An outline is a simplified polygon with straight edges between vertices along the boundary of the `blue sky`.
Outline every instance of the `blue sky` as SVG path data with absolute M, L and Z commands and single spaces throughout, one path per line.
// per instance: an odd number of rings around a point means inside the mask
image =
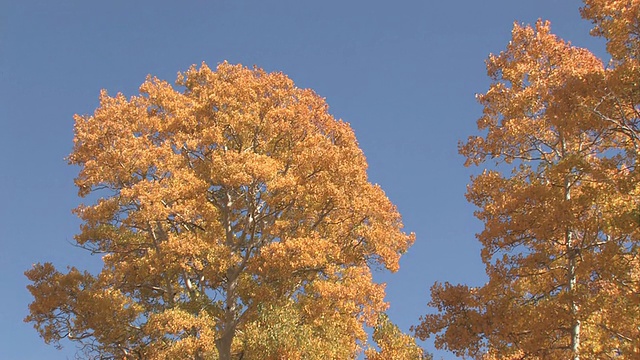
M 69 211 L 80 203 L 73 181 L 78 169 L 67 165 L 65 159 L 72 147 L 73 113 L 88 114 L 95 110 L 100 89 L 134 95 L 148 73 L 173 82 L 177 73 L 203 61 L 213 67 L 224 60 L 288 74 L 299 87 L 311 88 L 327 99 L 332 114 L 350 123 L 367 158 L 371 182 L 379 183 L 403 215 L 406 230 L 417 233 L 417 242 L 404 257 L 398 274 L 376 274 L 377 280 L 387 282 L 390 318 L 406 332 L 428 310 L 429 288 L 436 280 L 481 285 L 485 277 L 474 234 L 482 229 L 464 195 L 469 176 L 479 169 L 465 169 L 456 143 L 476 133 L 475 122 L 482 112 L 473 95 L 489 88 L 483 61 L 489 53 L 504 50 L 514 21 L 532 23 L 539 18 L 551 20 L 553 32 L 575 44 L 603 54 L 603 42 L 588 35 L 590 24 L 579 17 L 580 0 L 393 1 L 194 0 L 176 1 L 68 1 L 0 0 L 0 253 L 0 339 L 4 340 L 0 352 L 1 359 L 73 359 L 73 344 L 60 351 L 44 344 L 30 324 L 22 323 L 31 299 L 23 272 L 37 262 L 50 261 L 62 269 L 67 265 L 91 269 L 99 265 L 99 259 L 71 245 L 80 222 Z M 453 355 L 437 351 L 437 358 L 453 359 Z M 431 341 L 423 344 L 427 350 L 434 351 Z

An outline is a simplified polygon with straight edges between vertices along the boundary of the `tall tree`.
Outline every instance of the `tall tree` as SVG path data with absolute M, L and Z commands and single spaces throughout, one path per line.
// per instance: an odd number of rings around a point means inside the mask
M 534 27 L 515 24 L 507 50 L 490 57 L 486 65 L 493 82 L 487 93 L 478 96 L 485 113 L 477 122 L 484 135 L 471 137 L 459 150 L 467 159 L 466 165 L 479 165 L 495 159 L 496 167 L 473 178 L 467 194 L 468 200 L 480 208 L 475 215 L 484 223 L 484 230 L 477 236 L 482 245 L 482 257 L 489 281 L 480 287 L 436 283 L 432 288 L 430 305 L 438 312 L 424 316 L 414 331 L 423 339 L 435 334 L 436 347 L 452 350 L 456 355 L 484 359 L 600 359 L 622 354 L 630 358 L 639 354 L 638 265 L 638 223 L 632 217 L 634 206 L 630 173 L 633 164 L 623 146 L 629 142 L 596 112 L 607 95 L 608 72 L 599 60 L 587 50 L 574 47 L 553 35 L 547 22 L 539 21 Z
M 603 89 L 604 95 L 592 110 L 607 126 L 619 136 L 617 150 L 624 176 L 620 177 L 617 186 L 621 195 L 617 202 L 615 211 L 621 219 L 614 224 L 618 233 L 627 235 L 630 240 L 619 260 L 609 266 L 621 267 L 611 274 L 607 289 L 615 300 L 608 303 L 615 306 L 602 314 L 603 322 L 613 335 L 621 340 L 622 353 L 640 357 L 640 260 L 638 252 L 638 239 L 640 239 L 640 169 L 637 164 L 640 159 L 640 0 L 615 1 L 609 0 L 584 0 L 585 5 L 581 10 L 583 17 L 592 21 L 595 26 L 591 31 L 592 35 L 603 37 L 607 43 L 607 50 L 611 58 L 606 74 L 606 79 Z M 634 319 L 631 321 L 620 321 L 620 319 Z
M 367 336 L 363 326 L 375 324 L 379 313 L 386 308 L 383 285 L 372 282 L 371 265 L 397 271 L 399 258 L 413 242 L 415 236 L 403 232 L 400 215 L 381 189 L 367 180 L 366 162 L 349 125 L 330 116 L 325 101 L 310 90 L 297 88 L 286 75 L 222 63 L 215 72 L 205 65 L 193 67 L 178 77 L 176 89 L 165 81 L 149 77 L 140 88 L 141 95 L 128 99 L 120 94 L 112 98 L 102 91 L 99 106 L 92 116 L 75 116 L 75 146 L 68 160 L 81 168 L 76 181 L 81 197 L 94 193 L 99 200 L 74 210 L 84 223 L 75 239 L 80 246 L 102 255 L 104 266 L 98 275 L 74 269 L 62 274 L 49 263 L 36 265 L 25 274 L 34 283 L 28 287 L 35 298 L 25 321 L 32 322 L 46 342 L 58 344 L 64 338 L 80 343 L 89 356 L 104 359 L 349 359 L 361 351 Z

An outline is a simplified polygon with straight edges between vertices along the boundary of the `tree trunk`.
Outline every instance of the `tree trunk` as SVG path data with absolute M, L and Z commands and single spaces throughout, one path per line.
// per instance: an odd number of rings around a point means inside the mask
M 569 286 L 568 288 L 570 303 L 571 325 L 571 346 L 572 360 L 580 360 L 580 355 L 579 351 L 580 345 L 580 339 L 581 323 L 578 316 L 579 308 L 576 300 L 577 282 L 577 273 L 576 269 L 578 252 L 574 243 L 574 235 L 572 229 L 567 229 L 565 235 L 565 240 L 567 249 L 568 261 L 567 278 Z M 569 176 L 565 180 L 565 187 L 564 200 L 568 202 L 571 198 L 571 180 Z
M 579 360 L 580 358 L 579 354 L 580 342 L 581 321 L 579 320 L 578 313 L 578 305 L 575 296 L 577 282 L 576 269 L 577 254 L 574 248 L 569 248 L 569 268 L 568 274 L 570 298 L 571 323 L 571 342 L 572 360 Z M 571 240 L 571 236 L 569 236 L 569 240 Z
M 238 311 L 237 306 L 237 281 L 240 270 L 236 269 L 232 266 L 226 270 L 226 282 L 223 286 L 225 293 L 225 301 L 224 314 L 222 320 L 223 324 L 219 328 L 220 336 L 216 341 L 216 347 L 218 352 L 219 360 L 231 360 L 231 349 L 236 328 Z M 226 196 L 226 203 L 222 208 L 222 217 L 225 228 L 226 238 L 225 243 L 230 249 L 234 249 L 236 244 L 231 222 L 230 210 L 234 204 L 230 195 L 227 191 Z
M 221 331 L 221 336 L 216 341 L 216 347 L 218 352 L 219 360 L 231 360 L 231 349 L 237 324 L 237 310 L 236 297 L 237 275 L 231 269 L 227 271 L 228 282 L 227 284 L 225 304 L 223 323 Z
M 231 346 L 233 338 L 233 334 L 225 334 L 224 336 L 216 340 L 216 346 L 218 353 L 218 360 L 231 360 Z

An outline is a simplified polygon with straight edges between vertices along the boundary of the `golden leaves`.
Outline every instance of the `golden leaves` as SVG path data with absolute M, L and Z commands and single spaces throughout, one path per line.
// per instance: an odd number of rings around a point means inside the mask
M 87 274 L 83 281 L 95 283 L 103 291 L 113 291 L 112 320 L 103 326 L 93 322 L 85 326 L 87 341 L 96 340 L 91 351 L 125 357 L 170 358 L 214 354 L 229 360 L 232 353 L 259 349 L 242 332 L 286 335 L 276 328 L 282 324 L 270 315 L 294 308 L 297 327 L 308 326 L 309 335 L 333 345 L 329 359 L 355 353 L 366 338 L 363 326 L 374 324 L 378 313 L 385 309 L 383 286 L 374 284 L 368 266 L 376 262 L 395 272 L 401 255 L 412 244 L 414 237 L 403 232 L 400 216 L 379 187 L 367 182 L 366 161 L 348 124 L 332 117 L 324 100 L 310 90 L 297 88 L 285 75 L 223 63 L 213 70 L 203 64 L 178 75 L 177 87 L 151 76 L 140 86 L 140 95 L 126 99 L 121 93 L 112 98 L 102 91 L 99 108 L 90 116 L 76 116 L 74 149 L 68 161 L 81 167 L 76 182 L 83 197 L 95 191 L 104 198 L 75 210 L 84 223 L 76 239 L 81 246 L 103 254 L 104 268 L 96 277 Z M 43 308 L 39 305 L 48 301 L 41 294 L 47 287 L 69 292 L 73 284 L 51 284 L 51 277 L 44 276 L 34 287 L 34 315 L 26 320 L 48 327 L 51 338 L 64 336 L 64 327 L 52 320 L 52 313 L 64 314 L 71 329 L 101 298 L 89 298 L 83 307 L 57 302 Z M 254 357 L 296 358 L 295 348 L 260 350 Z M 126 342 L 105 335 L 113 324 L 129 330 Z M 310 342 L 298 346 L 311 348 L 313 339 L 298 339 Z M 260 323 L 267 316 L 273 324 Z M 53 297 L 67 299 L 58 293 Z
M 592 21 L 595 26 L 591 31 L 592 35 L 604 37 L 607 41 L 607 52 L 612 55 L 615 60 L 621 60 L 630 58 L 637 59 L 639 54 L 638 37 L 640 34 L 640 3 L 636 0 L 613 0 L 584 0 L 585 6 L 580 9 L 583 17 Z
M 416 360 L 431 359 L 431 357 L 427 356 L 420 347 L 417 346 L 414 338 L 401 332 L 396 325 L 390 322 L 387 315 L 383 313 L 379 317 L 373 335 L 373 339 L 379 347 L 379 352 L 369 348 L 365 353 L 367 360 L 385 360 L 389 359 L 402 360 Z
M 638 142 L 637 86 L 630 86 L 639 79 L 635 71 L 637 39 L 632 26 L 621 36 L 624 27 L 638 21 L 627 16 L 638 7 L 637 2 L 587 1 L 583 14 L 596 22 L 596 31 L 610 40 L 609 46 L 616 61 L 612 69 L 605 69 L 600 60 L 587 50 L 574 47 L 551 34 L 548 22 L 537 21 L 536 27 L 515 25 L 506 50 L 489 58 L 487 68 L 493 82 L 489 90 L 477 98 L 485 108 L 477 127 L 486 132 L 481 136 L 472 136 L 459 150 L 467 159 L 466 165 L 479 165 L 490 159 L 496 162 L 496 170 L 486 170 L 472 179 L 467 195 L 468 200 L 480 208 L 475 215 L 486 225 L 478 237 L 482 245 L 482 257 L 489 281 L 480 288 L 436 284 L 432 289 L 432 305 L 439 312 L 425 316 L 415 332 L 423 338 L 436 334 L 436 347 L 448 349 L 457 354 L 479 358 L 517 358 L 524 355 L 537 359 L 597 359 L 617 353 L 632 359 L 638 352 L 637 310 L 631 305 L 636 299 L 638 269 L 630 265 L 637 256 L 638 240 L 638 222 L 632 219 L 638 208 L 638 179 L 636 170 Z
M 494 81 L 487 93 L 476 96 L 484 108 L 483 115 L 477 122 L 479 130 L 489 130 L 486 138 L 472 137 L 467 143 L 460 146 L 460 152 L 467 157 L 466 165 L 478 164 L 488 157 L 495 158 L 502 154 L 505 162 L 541 158 L 552 161 L 555 154 L 550 149 L 561 130 L 566 136 L 576 136 L 581 125 L 598 128 L 597 117 L 587 108 L 598 101 L 592 95 L 604 81 L 604 69 L 601 61 L 587 50 L 574 47 L 551 34 L 549 22 L 538 21 L 535 27 L 514 24 L 512 39 L 506 50 L 497 55 L 491 55 L 487 63 L 488 72 Z

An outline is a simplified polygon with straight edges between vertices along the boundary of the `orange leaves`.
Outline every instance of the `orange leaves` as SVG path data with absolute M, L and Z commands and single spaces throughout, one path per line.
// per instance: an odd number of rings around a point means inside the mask
M 374 262 L 396 271 L 400 256 L 412 244 L 414 236 L 403 232 L 400 216 L 380 188 L 367 182 L 366 161 L 348 124 L 332 117 L 324 100 L 312 91 L 298 88 L 283 74 L 222 63 L 214 71 L 204 64 L 180 74 L 176 86 L 149 76 L 140 88 L 140 95 L 126 99 L 121 93 L 113 97 L 101 92 L 100 107 L 90 116 L 76 116 L 75 145 L 69 163 L 81 166 L 77 182 L 82 197 L 96 191 L 104 198 L 75 210 L 84 223 L 76 239 L 81 246 L 103 254 L 104 267 L 98 276 L 84 279 L 97 283 L 95 297 L 67 306 L 65 294 L 78 284 L 54 284 L 50 275 L 34 285 L 34 315 L 26 320 L 48 328 L 49 338 L 62 338 L 68 326 L 51 320 L 61 310 L 70 324 L 90 317 L 86 313 L 112 295 L 111 321 L 85 323 L 86 338 L 73 340 L 93 344 L 89 352 L 119 357 L 174 358 L 189 354 L 194 357 L 215 355 L 226 360 L 235 352 L 256 351 L 251 358 L 302 358 L 313 352 L 336 358 L 352 357 L 366 337 L 363 326 L 373 324 L 378 313 L 384 309 L 384 287 L 373 282 L 368 266 Z M 262 339 L 260 332 L 297 341 L 298 347 L 283 347 L 281 342 L 271 342 L 276 349 L 265 349 L 242 335 L 245 330 Z M 106 335 L 112 326 L 134 330 L 126 333 L 127 342 Z M 282 314 L 283 307 L 296 312 L 287 325 L 272 314 Z M 292 338 L 286 329 L 305 328 L 311 338 Z M 41 294 L 52 289 L 59 301 L 44 307 L 38 305 L 49 301 Z M 324 352 L 310 344 L 320 338 L 328 351 Z
M 633 303 L 636 282 L 630 280 L 638 270 L 629 266 L 629 259 L 637 258 L 638 222 L 630 218 L 638 213 L 637 174 L 630 170 L 637 163 L 639 138 L 637 105 L 640 99 L 637 92 L 634 55 L 637 37 L 622 37 L 627 55 L 612 53 L 616 61 L 613 69 L 605 70 L 600 60 L 587 50 L 574 47 L 551 34 L 548 22 L 537 21 L 536 27 L 515 25 L 506 50 L 489 58 L 487 68 L 493 82 L 489 90 L 477 97 L 485 109 L 477 125 L 484 135 L 470 137 L 468 142 L 460 145 L 460 153 L 467 158 L 466 165 L 481 165 L 491 158 L 498 166 L 472 178 L 466 198 L 479 208 L 475 215 L 484 223 L 484 230 L 477 236 L 482 245 L 482 259 L 486 266 L 488 282 L 480 288 L 436 284 L 432 289 L 432 305 L 438 313 L 426 315 L 415 332 L 422 338 L 435 335 L 436 346 L 450 350 L 459 355 L 481 358 L 592 359 L 608 357 L 617 352 L 631 359 L 637 352 L 636 331 L 628 327 L 637 325 Z M 588 1 L 582 15 L 592 18 L 613 47 L 621 29 L 638 21 L 625 16 L 637 10 L 636 1 Z M 610 317 L 626 311 L 631 315 L 613 325 Z M 633 26 L 626 29 L 628 35 L 634 32 Z
M 484 107 L 484 115 L 478 121 L 478 129 L 488 129 L 486 138 L 473 137 L 460 147 L 461 153 L 467 157 L 467 165 L 478 164 L 488 157 L 493 158 L 503 155 L 505 162 L 542 158 L 551 161 L 555 155 L 550 148 L 560 132 L 568 136 L 575 136 L 585 124 L 589 127 L 600 128 L 595 122 L 595 117 L 586 106 L 589 101 L 595 106 L 597 99 L 591 96 L 603 83 L 604 68 L 600 60 L 587 50 L 574 47 L 551 34 L 549 22 L 538 21 L 535 27 L 514 25 L 512 39 L 506 50 L 497 55 L 491 55 L 487 63 L 488 72 L 494 81 L 487 93 L 478 95 L 478 100 Z
M 303 271 L 306 269 L 324 269 L 331 260 L 340 256 L 340 248 L 326 239 L 318 237 L 302 237 L 298 238 L 285 239 L 280 242 L 274 242 L 264 246 L 261 250 L 261 259 L 269 270 L 275 270 L 282 267 L 284 273 L 288 273 L 296 271 Z M 261 272 L 268 269 L 262 269 Z
M 71 340 L 81 341 L 90 337 L 111 347 L 115 344 L 123 345 L 131 340 L 131 334 L 137 331 L 132 325 L 136 320 L 139 307 L 118 290 L 111 288 L 106 284 L 86 273 L 81 273 L 72 267 L 67 274 L 58 273 L 50 263 L 36 265 L 24 274 L 35 283 L 28 288 L 36 300 L 30 306 L 30 314 L 24 321 L 31 321 L 47 343 L 54 342 L 58 347 L 60 340 L 67 338 Z
M 480 353 L 483 333 L 482 304 L 479 300 L 475 289 L 462 285 L 452 285 L 448 283 L 443 284 L 435 283 L 431 289 L 431 300 L 429 305 L 437 309 L 440 314 L 429 314 L 421 317 L 421 323 L 417 326 L 412 328 L 418 338 L 425 339 L 436 333 L 445 332 L 442 336 L 437 336 L 435 341 L 436 347 L 454 352 L 458 356 L 468 356 L 475 357 Z
M 584 0 L 585 6 L 580 10 L 583 17 L 592 21 L 595 26 L 591 32 L 595 36 L 603 36 L 607 41 L 607 52 L 612 55 L 615 60 L 622 60 L 626 58 L 638 59 L 640 49 L 638 42 L 638 37 L 640 34 L 640 2 L 636 0 Z
M 237 187 L 250 184 L 255 181 L 265 183 L 269 183 L 278 176 L 278 172 L 284 167 L 281 162 L 263 154 L 258 154 L 251 152 L 214 152 L 211 157 L 210 173 L 209 177 L 211 181 L 231 187 Z M 226 170 L 223 173 L 218 170 L 222 168 Z

